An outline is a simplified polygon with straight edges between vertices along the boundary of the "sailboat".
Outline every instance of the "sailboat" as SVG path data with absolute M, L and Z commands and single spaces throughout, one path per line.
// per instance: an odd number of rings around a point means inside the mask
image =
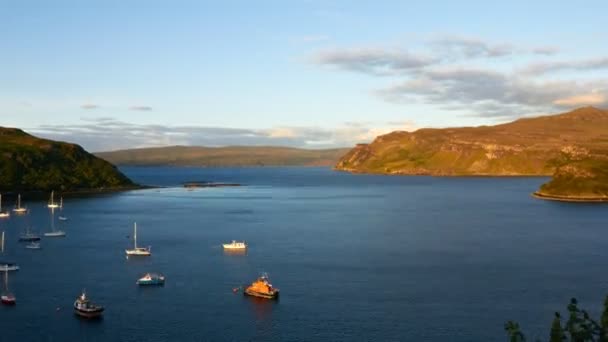
M 59 208 L 59 204 L 55 203 L 54 200 L 54 191 L 52 191 L 51 194 L 48 205 L 46 206 L 49 208 Z
M 62 221 L 66 221 L 69 219 L 66 216 L 60 215 L 58 216 L 58 220 Z M 60 211 L 61 212 L 63 208 L 63 197 L 60 198 L 60 203 L 59 207 Z
M 64 231 L 60 230 L 56 230 L 55 227 L 54 212 L 54 208 L 51 208 L 51 231 L 49 232 L 44 233 L 44 236 L 47 237 L 65 237 L 66 235 L 66 233 Z
M 19 237 L 19 241 L 24 242 L 40 241 L 40 237 L 38 234 L 30 232 L 29 227 L 27 227 L 26 230 L 26 232 Z
M 22 214 L 28 211 L 27 210 L 27 209 L 23 207 L 21 207 L 21 196 L 19 193 L 18 198 L 17 205 L 13 210 L 14 212 L 18 214 Z
M 127 249 L 125 250 L 127 257 L 130 256 L 150 256 L 151 254 L 151 248 L 150 246 L 146 247 L 138 247 L 137 244 L 137 225 L 138 224 L 134 223 L 134 233 L 133 237 L 134 241 L 134 248 L 132 249 Z
M 2 210 L 2 197 L 0 193 L 0 218 L 6 218 L 10 217 L 10 212 Z
M 4 272 L 4 287 L 2 295 L 0 296 L 0 300 L 3 304 L 8 305 L 15 305 L 16 303 L 16 299 L 14 295 L 9 291 L 8 286 L 8 272 Z
M 19 266 L 15 263 L 10 262 L 0 261 L 0 271 L 6 272 L 11 271 L 15 271 L 19 270 Z M 1 247 L 1 252 L 4 253 L 5 232 L 3 230 L 1 237 L 1 243 L 0 241 Z

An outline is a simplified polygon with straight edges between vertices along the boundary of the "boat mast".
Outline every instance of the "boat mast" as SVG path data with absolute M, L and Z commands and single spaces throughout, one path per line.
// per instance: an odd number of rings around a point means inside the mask
M 3 230 L 1 240 L 1 252 L 4 253 L 4 245 L 5 233 Z
M 18 199 L 17 208 L 20 208 L 21 206 L 21 196 L 22 195 L 18 194 Z
M 134 249 L 137 249 L 137 225 L 135 221 L 134 224 Z

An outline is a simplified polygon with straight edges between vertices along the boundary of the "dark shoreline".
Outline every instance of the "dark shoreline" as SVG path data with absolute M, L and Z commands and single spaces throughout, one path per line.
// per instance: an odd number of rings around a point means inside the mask
M 608 203 L 608 197 L 585 197 L 569 196 L 565 196 L 549 195 L 543 194 L 537 191 L 537 192 L 532 193 L 532 196 L 538 199 L 556 201 L 564 202 L 581 203 Z

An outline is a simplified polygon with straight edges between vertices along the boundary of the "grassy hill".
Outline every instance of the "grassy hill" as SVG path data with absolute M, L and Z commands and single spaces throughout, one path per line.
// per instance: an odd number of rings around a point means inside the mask
M 578 160 L 568 162 L 558 167 L 550 182 L 543 184 L 539 190 L 535 193 L 535 197 L 568 201 L 604 201 L 608 202 L 608 158 L 598 157 Z
M 220 147 L 172 146 L 170 147 L 146 148 L 96 153 L 97 156 L 117 165 L 161 165 L 218 167 L 227 166 L 332 166 L 350 149 L 338 149 L 312 150 L 282 147 L 254 147 L 240 146 Z
M 587 156 L 608 152 L 608 111 L 590 107 L 586 107 L 565 114 L 522 119 L 506 124 L 490 126 L 436 129 L 423 129 L 413 132 L 395 132 L 378 137 L 370 144 L 361 144 L 350 151 L 337 163 L 336 169 L 354 172 L 399 174 L 452 175 L 485 175 L 500 176 L 523 175 L 551 175 L 566 158 Z
M 78 145 L 37 138 L 18 129 L 0 127 L 0 191 L 6 192 L 19 191 L 47 191 L 51 190 L 66 191 L 132 187 L 136 185 L 121 173 L 111 164 L 87 152 Z

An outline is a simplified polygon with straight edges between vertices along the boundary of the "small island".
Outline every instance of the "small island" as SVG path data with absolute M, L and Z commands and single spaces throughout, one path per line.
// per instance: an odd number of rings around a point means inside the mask
M 235 187 L 242 186 L 241 184 L 235 183 L 218 182 L 200 181 L 193 181 L 189 182 L 186 182 L 182 184 L 186 188 L 203 188 L 222 187 Z
M 608 158 L 604 155 L 599 155 L 579 160 L 569 161 L 558 167 L 551 181 L 542 185 L 539 190 L 533 194 L 536 198 L 551 200 L 573 202 L 608 202 Z

